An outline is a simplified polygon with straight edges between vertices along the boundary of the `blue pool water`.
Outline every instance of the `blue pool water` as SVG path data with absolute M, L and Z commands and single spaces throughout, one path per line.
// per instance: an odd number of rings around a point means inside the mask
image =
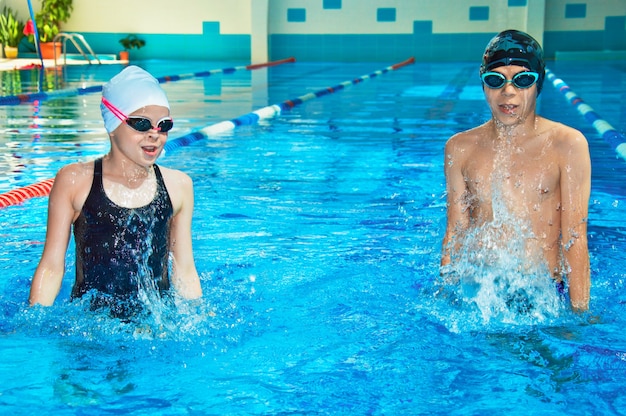
M 52 308 L 26 307 L 30 281 L 43 247 L 47 198 L 37 198 L 0 210 L 0 356 L 0 408 L 4 413 L 173 415 L 200 414 L 426 414 L 457 415 L 495 414 L 552 415 L 626 414 L 626 352 L 625 269 L 626 165 L 576 110 L 547 82 L 540 97 L 539 113 L 582 130 L 590 142 L 593 170 L 589 223 L 589 243 L 592 272 L 591 312 L 577 316 L 564 307 L 539 307 L 538 315 L 505 315 L 435 294 L 439 291 L 439 257 L 445 222 L 443 147 L 449 135 L 484 122 L 489 116 L 479 85 L 476 63 L 413 64 L 298 106 L 272 119 L 265 119 L 168 152 L 158 163 L 187 172 L 195 182 L 194 252 L 205 295 L 201 302 L 175 305 L 150 304 L 152 315 L 140 322 L 126 323 L 89 311 L 79 302 L 68 302 L 74 274 L 73 246 L 67 251 L 68 270 L 57 302 Z M 88 94 L 0 108 L 0 193 L 47 179 L 66 163 L 95 158 L 109 149 L 99 112 L 99 94 Z M 385 68 L 379 63 L 293 63 L 265 69 L 165 83 L 176 125 L 171 138 Z M 626 62 L 550 62 L 549 68 L 620 132 L 626 132 Z M 79 88 L 103 83 L 121 68 L 108 65 L 100 67 L 68 67 L 59 88 Z M 142 62 L 156 77 L 227 67 L 234 63 L 168 62 Z M 27 70 L 2 83 L 3 95 L 37 91 L 38 77 Z M 60 83 L 49 73 L 46 86 Z

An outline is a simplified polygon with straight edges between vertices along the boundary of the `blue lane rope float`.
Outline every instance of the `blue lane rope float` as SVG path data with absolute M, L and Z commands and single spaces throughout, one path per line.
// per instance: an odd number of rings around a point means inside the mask
M 599 116 L 592 107 L 585 103 L 582 98 L 577 95 L 562 79 L 557 78 L 555 74 L 546 68 L 546 77 L 553 85 L 576 109 L 595 129 L 601 136 L 614 150 L 619 157 L 626 161 L 626 138 L 620 133 L 610 124 Z
M 44 92 L 31 93 L 0 97 L 0 105 L 18 105 L 26 102 L 41 101 L 58 98 L 78 95 L 82 95 L 101 92 L 104 85 L 89 86 L 91 87 L 68 89 Z M 206 77 L 219 74 L 231 74 L 237 71 L 244 70 L 252 70 L 274 66 L 286 63 L 295 62 L 295 58 L 291 57 L 285 59 L 263 63 L 209 70 L 192 73 L 175 75 L 158 77 L 157 80 L 161 83 L 171 82 L 199 77 Z
M 183 136 L 170 140 L 165 144 L 164 149 L 165 153 L 209 137 L 235 129 L 236 127 L 256 124 L 260 120 L 275 117 L 281 114 L 281 112 L 288 110 L 309 100 L 327 95 L 333 93 L 364 81 L 384 74 L 415 62 L 414 56 L 404 61 L 366 75 L 350 80 L 345 81 L 335 86 L 324 88 L 278 104 L 270 105 L 227 121 L 223 121 L 206 127 Z
M 324 96 L 346 88 L 347 87 L 384 74 L 415 62 L 415 58 L 412 57 L 404 61 L 374 72 L 368 75 L 364 75 L 355 79 L 346 81 L 332 87 L 328 87 L 317 91 L 303 95 L 291 100 L 287 100 L 279 104 L 268 106 L 228 121 L 224 121 L 211 125 L 200 130 L 177 138 L 168 140 L 163 148 L 165 153 L 211 136 L 231 130 L 239 126 L 256 124 L 260 119 L 265 119 L 277 116 L 283 111 L 288 110 L 311 99 Z M 13 190 L 6 193 L 0 194 L 0 209 L 13 205 L 19 204 L 30 198 L 47 196 L 51 189 L 54 179 L 52 178 L 44 181 Z M 266 64 L 257 64 L 254 69 Z

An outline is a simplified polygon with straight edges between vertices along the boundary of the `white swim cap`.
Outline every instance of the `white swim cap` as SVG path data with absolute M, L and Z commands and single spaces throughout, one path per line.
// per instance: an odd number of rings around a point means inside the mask
M 136 66 L 128 66 L 103 86 L 102 96 L 127 116 L 133 112 L 143 107 L 150 105 L 155 105 L 170 108 L 167 97 L 165 93 L 159 84 L 158 80 L 146 71 Z M 115 115 L 101 102 L 101 110 L 106 130 L 110 133 L 123 122 Z

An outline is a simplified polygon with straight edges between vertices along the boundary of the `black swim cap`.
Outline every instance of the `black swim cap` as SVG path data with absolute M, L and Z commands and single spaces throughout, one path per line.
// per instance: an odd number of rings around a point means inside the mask
M 500 66 L 513 65 L 523 66 L 534 72 L 538 72 L 539 76 L 537 82 L 537 92 L 540 93 L 545 75 L 545 65 L 542 48 L 536 40 L 529 35 L 523 32 L 515 30 L 507 30 L 498 34 L 490 41 L 485 50 L 481 67 L 480 68 L 480 75 Z

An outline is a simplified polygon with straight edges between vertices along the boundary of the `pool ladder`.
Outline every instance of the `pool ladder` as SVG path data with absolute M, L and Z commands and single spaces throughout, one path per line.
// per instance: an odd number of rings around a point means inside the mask
M 100 65 L 101 61 L 81 34 L 75 33 L 59 33 L 53 38 L 54 48 L 54 57 L 55 67 L 57 64 L 57 56 L 56 43 L 62 43 L 63 64 L 67 64 L 67 52 L 66 45 L 68 40 L 71 41 L 74 46 L 83 57 L 91 64 L 93 58 Z

